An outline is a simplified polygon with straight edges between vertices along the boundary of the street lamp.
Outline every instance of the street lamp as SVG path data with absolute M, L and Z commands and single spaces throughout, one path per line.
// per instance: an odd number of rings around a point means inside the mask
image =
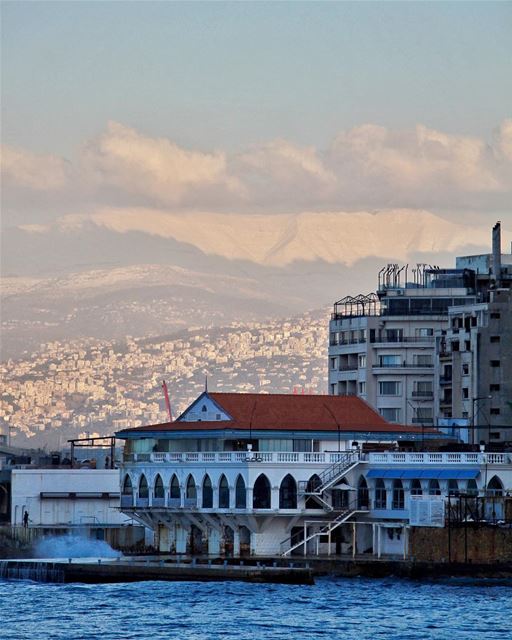
M 475 442 L 475 433 L 476 429 L 475 418 L 476 418 L 475 411 L 475 403 L 481 400 L 493 399 L 492 398 L 491 394 L 487 396 L 483 396 L 472 398 L 472 443 L 474 446 Z M 489 433 L 489 438 L 487 439 L 490 439 L 490 435 Z

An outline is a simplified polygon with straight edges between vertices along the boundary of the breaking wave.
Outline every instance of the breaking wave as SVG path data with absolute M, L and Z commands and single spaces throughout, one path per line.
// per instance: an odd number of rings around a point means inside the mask
M 76 535 L 46 536 L 34 544 L 34 558 L 88 558 L 92 557 L 107 558 L 113 558 L 122 556 L 121 552 L 114 550 L 107 542 Z

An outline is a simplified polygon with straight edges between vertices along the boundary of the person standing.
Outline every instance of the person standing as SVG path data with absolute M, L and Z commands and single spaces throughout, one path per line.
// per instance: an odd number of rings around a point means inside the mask
M 23 515 L 23 527 L 26 528 L 28 527 L 29 517 L 28 511 L 26 509 Z

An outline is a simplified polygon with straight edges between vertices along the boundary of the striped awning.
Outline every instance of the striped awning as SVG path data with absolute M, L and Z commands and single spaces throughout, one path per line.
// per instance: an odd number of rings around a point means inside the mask
M 468 469 L 459 469 L 441 468 L 425 469 L 424 467 L 420 469 L 413 469 L 395 468 L 391 469 L 389 468 L 374 468 L 369 470 L 366 477 L 384 479 L 384 478 L 395 479 L 438 479 L 459 480 L 476 479 L 480 472 L 479 467 Z

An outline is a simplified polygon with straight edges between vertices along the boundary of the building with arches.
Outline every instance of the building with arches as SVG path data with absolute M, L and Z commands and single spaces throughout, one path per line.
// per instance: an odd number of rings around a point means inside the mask
M 391 424 L 361 399 L 353 396 L 323 396 L 216 393 L 205 391 L 173 422 L 124 430 L 116 435 L 126 441 L 121 474 L 121 511 L 155 531 L 157 545 L 162 552 L 219 556 L 367 553 L 377 555 L 407 555 L 409 526 L 444 526 L 445 501 L 460 496 L 488 496 L 491 506 L 484 513 L 496 522 L 505 517 L 506 494 L 512 490 L 512 461 L 509 453 L 420 451 L 427 442 L 432 450 L 448 442 L 445 435 L 431 429 Z

